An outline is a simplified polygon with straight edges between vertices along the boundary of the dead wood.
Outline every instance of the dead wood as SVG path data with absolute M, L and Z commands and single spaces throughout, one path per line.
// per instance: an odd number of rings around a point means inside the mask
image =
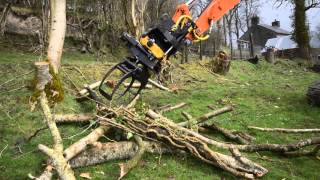
M 172 91 L 168 88 L 162 85 L 161 85 L 158 83 L 150 79 L 147 81 L 152 85 L 160 89 L 161 90 L 167 91 L 170 92 Z
M 189 152 L 192 155 L 207 163 L 213 165 L 233 174 L 238 177 L 242 177 L 246 178 L 251 179 L 264 176 L 268 171 L 264 168 L 258 165 L 243 157 L 240 162 L 235 156 L 230 156 L 215 152 L 210 149 L 205 142 L 198 138 L 198 137 L 191 133 L 190 134 L 191 130 L 179 126 L 158 114 L 152 111 L 147 112 L 149 116 L 156 116 L 155 120 L 151 120 L 147 118 L 143 121 L 139 120 L 135 115 L 131 113 L 126 110 L 121 111 L 122 118 L 122 125 L 110 119 L 105 118 L 101 118 L 102 122 L 112 126 L 120 128 L 143 136 L 151 139 L 155 139 L 163 142 L 175 148 Z
M 83 138 L 77 142 L 67 148 L 64 152 L 64 157 L 68 160 L 75 156 L 84 150 L 89 145 L 95 142 L 102 136 L 106 133 L 105 132 L 109 130 L 109 127 L 105 126 L 100 126 L 100 127 L 91 132 L 89 135 Z
M 85 88 L 79 91 L 79 96 L 87 96 L 89 93 L 87 89 L 87 88 L 91 89 L 95 89 L 100 86 L 101 82 L 102 81 L 98 81 L 89 85 L 85 85 Z M 151 85 L 148 84 L 146 87 L 147 89 L 151 89 L 153 88 L 152 85 L 156 86 L 157 87 L 161 89 L 162 88 L 158 87 L 162 85 L 160 85 L 154 82 L 154 84 L 149 81 L 150 84 L 153 84 Z M 139 88 L 140 86 L 140 84 L 138 83 L 134 83 L 132 87 L 133 88 Z M 129 86 L 129 83 L 124 83 L 125 86 Z M 157 86 L 155 84 L 159 85 Z M 164 90 L 163 88 L 162 90 Z
M 247 127 L 250 129 L 266 132 L 273 132 L 290 133 L 320 133 L 320 129 L 292 129 L 276 128 L 265 128 L 250 126 Z
M 37 69 L 37 81 L 36 90 L 40 92 L 40 96 L 39 99 L 42 110 L 44 115 L 45 121 L 51 133 L 53 140 L 54 144 L 52 149 L 51 149 L 44 145 L 40 144 L 38 145 L 38 149 L 51 158 L 52 163 L 58 173 L 59 177 L 63 180 L 75 180 L 74 174 L 71 168 L 68 164 L 66 159 L 63 156 L 63 142 L 59 131 L 53 118 L 48 102 L 46 95 L 44 91 L 46 85 L 50 82 L 52 78 L 49 71 L 49 63 L 45 62 L 36 62 L 35 65 Z
M 293 143 L 287 144 L 267 144 L 247 145 L 241 145 L 229 144 L 210 139 L 190 130 L 184 128 L 184 131 L 196 137 L 206 143 L 224 149 L 237 149 L 244 152 L 249 152 L 268 151 L 280 153 L 283 153 L 292 151 L 296 151 L 302 148 L 314 145 L 316 145 L 320 144 L 320 137 L 317 137 L 298 141 Z M 151 110 L 149 110 L 147 114 L 149 118 L 150 117 L 155 120 L 160 119 L 167 119 L 167 121 L 172 122 L 174 121 L 169 120 L 161 115 L 158 114 Z M 177 127 L 177 129 L 183 128 L 181 127 Z
M 88 122 L 93 119 L 95 119 L 96 116 L 93 114 L 88 113 L 88 114 L 58 114 L 54 116 L 54 119 L 56 123 L 64 123 L 81 122 Z
M 284 153 L 285 156 L 292 157 L 310 156 L 316 156 L 320 150 L 320 145 L 317 145 L 313 150 L 309 151 L 303 150 L 291 152 L 288 152 Z
M 133 108 L 136 104 L 140 97 L 140 94 L 138 94 L 127 106 L 126 108 L 128 109 Z
M 225 113 L 233 111 L 233 107 L 231 106 L 226 106 L 226 107 L 213 111 L 202 116 L 197 118 L 196 120 L 197 124 L 200 124 L 205 122 L 209 120 L 214 117 L 218 116 Z M 188 125 L 188 121 L 179 123 L 177 124 L 183 127 L 186 127 Z
M 242 137 L 238 134 L 226 129 L 220 127 L 214 123 L 210 125 L 205 125 L 202 127 L 216 131 L 220 133 L 227 138 L 240 144 L 248 144 L 251 142 L 247 140 L 249 139 L 246 139 Z
M 171 105 L 161 108 L 159 108 L 159 111 L 162 113 L 171 111 L 185 107 L 187 104 L 188 103 L 180 103 L 178 104 L 173 106 Z
M 192 130 L 196 132 L 200 131 L 199 130 L 199 126 L 198 128 L 197 122 L 190 114 L 186 112 L 182 112 L 182 114 L 188 122 L 188 123 L 187 127 Z
M 101 81 L 99 81 L 92 84 L 88 85 L 85 85 L 86 88 L 85 88 L 78 92 L 80 93 L 77 93 L 81 96 L 87 96 L 89 92 L 88 92 L 87 88 L 91 89 L 95 89 L 95 88 L 99 87 L 99 86 L 101 83 Z
M 103 163 L 110 161 L 117 160 L 122 160 L 129 159 L 133 158 L 138 151 L 138 146 L 136 142 L 132 141 L 124 141 L 120 142 L 114 142 L 102 143 L 98 142 L 92 143 L 88 149 L 82 152 L 77 156 L 70 160 L 69 162 L 72 168 L 86 167 Z M 144 141 L 144 147 L 145 145 L 146 152 L 154 154 L 181 153 L 171 148 L 166 146 L 165 146 L 160 143 L 149 141 Z
M 139 83 L 133 83 L 131 87 L 132 88 L 140 88 L 141 84 Z M 147 84 L 145 88 L 146 89 L 151 89 L 154 87 L 152 85 L 148 84 Z M 131 84 L 129 83 L 124 83 L 124 86 L 127 87 Z
M 135 134 L 134 138 L 136 142 L 138 145 L 138 150 L 134 157 L 127 162 L 125 163 L 121 163 L 119 164 L 120 170 L 120 175 L 118 179 L 121 179 L 127 175 L 131 169 L 132 169 L 137 166 L 137 165 L 141 159 L 146 150 L 144 143 L 141 137 L 140 137 L 136 135 Z
M 73 144 L 66 149 L 65 149 L 63 154 L 65 159 L 68 161 L 86 149 L 88 145 L 89 145 L 95 142 L 102 136 L 103 136 L 105 132 L 109 129 L 107 126 L 100 126 L 100 127 L 91 132 L 90 134 Z M 47 168 L 51 166 L 49 162 L 45 171 L 44 171 L 39 178 L 40 178 L 41 176 L 42 180 L 47 180 L 52 179 L 49 177 L 52 177 L 52 168 Z

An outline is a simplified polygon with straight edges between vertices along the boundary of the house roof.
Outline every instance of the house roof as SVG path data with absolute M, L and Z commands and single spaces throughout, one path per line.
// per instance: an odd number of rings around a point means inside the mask
M 249 39 L 249 34 L 255 30 L 253 29 L 263 29 L 274 32 L 275 34 L 280 35 L 288 35 L 292 34 L 290 32 L 279 27 L 272 26 L 265 24 L 259 24 L 255 26 L 251 26 L 240 38 L 241 40 L 245 40 Z
M 269 39 L 266 44 L 264 50 L 263 48 L 262 53 L 266 51 L 266 48 L 274 48 L 280 50 L 294 49 L 298 47 L 296 42 L 292 40 L 291 36 L 289 35 L 287 36 L 283 36 L 275 38 Z M 310 42 L 310 46 L 313 48 L 320 48 L 320 38 L 317 36 L 313 34 L 311 36 Z
M 267 51 L 266 50 L 266 48 L 274 48 L 280 50 L 292 49 L 297 48 L 297 46 L 296 42 L 294 42 L 291 38 L 291 36 L 281 36 L 281 37 L 269 39 L 266 44 L 265 47 L 262 51 L 263 52 Z
M 267 25 L 268 24 L 260 24 L 257 26 L 260 26 L 264 28 L 268 29 L 275 32 L 279 34 L 288 35 L 292 34 L 290 32 L 279 27 Z

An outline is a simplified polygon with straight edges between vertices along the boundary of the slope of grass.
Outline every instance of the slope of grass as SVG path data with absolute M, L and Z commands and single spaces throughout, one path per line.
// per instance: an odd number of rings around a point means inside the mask
M 317 134 L 290 135 L 277 133 L 264 133 L 247 130 L 247 126 L 251 125 L 264 127 L 309 128 L 319 127 L 319 121 L 320 109 L 308 105 L 305 98 L 307 87 L 314 81 L 319 79 L 319 75 L 308 71 L 293 62 L 284 60 L 274 66 L 263 62 L 257 66 L 241 61 L 233 62 L 230 73 L 224 79 L 214 76 L 206 71 L 195 62 L 187 65 L 177 65 L 174 76 L 175 86 L 181 89 L 175 94 L 155 90 L 143 92 L 142 101 L 152 107 L 183 102 L 189 103 L 188 107 L 164 114 L 175 121 L 183 121 L 180 111 L 186 111 L 196 117 L 210 111 L 206 106 L 210 105 L 218 108 L 231 103 L 236 106 L 236 110 L 232 113 L 220 116 L 213 120 L 225 128 L 247 132 L 256 137 L 255 143 L 279 143 L 290 142 L 309 137 L 317 136 Z M 46 157 L 37 151 L 37 145 L 41 143 L 51 145 L 51 137 L 47 130 L 38 134 L 31 142 L 26 143 L 23 137 L 28 136 L 38 129 L 44 126 L 41 112 L 37 108 L 34 112 L 30 112 L 29 98 L 32 93 L 28 88 L 34 73 L 22 76 L 21 75 L 32 70 L 32 62 L 39 60 L 39 56 L 13 51 L 1 50 L 0 55 L 0 150 L 3 150 L 0 159 L 0 179 L 27 179 L 27 173 L 39 174 L 43 167 Z M 147 154 L 135 169 L 129 173 L 127 179 L 219 179 L 223 178 L 230 179 L 234 178 L 218 169 L 203 163 L 188 155 L 151 155 Z M 80 88 L 85 84 L 99 80 L 109 67 L 103 63 L 96 62 L 94 57 L 72 53 L 66 53 L 63 60 L 64 65 L 61 72 L 64 80 L 64 84 L 67 94 L 65 101 L 55 108 L 55 113 L 94 112 L 95 105 L 90 102 L 79 104 L 74 99 L 76 88 Z M 305 157 L 289 159 L 270 153 L 252 153 L 245 155 L 266 167 L 271 172 L 263 179 L 320 179 L 320 174 L 315 170 L 320 168 L 319 160 L 314 157 Z M 82 172 L 90 172 L 94 179 L 116 179 L 118 175 L 117 161 L 93 167 L 82 168 L 75 170 L 77 176 Z M 64 125 L 60 127 L 66 146 L 76 141 L 90 131 L 70 139 L 69 137 L 80 132 L 88 126 L 84 124 Z M 207 81 L 203 82 L 195 81 L 190 77 Z M 225 140 L 221 137 L 213 134 L 214 138 Z

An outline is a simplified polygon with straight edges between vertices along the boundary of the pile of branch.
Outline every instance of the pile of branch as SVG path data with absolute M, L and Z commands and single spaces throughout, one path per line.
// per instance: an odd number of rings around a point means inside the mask
M 61 179 L 75 179 L 72 168 L 91 166 L 107 162 L 113 160 L 121 160 L 130 159 L 125 163 L 119 163 L 119 179 L 125 177 L 128 172 L 138 164 L 144 153 L 162 154 L 167 153 L 187 153 L 206 163 L 214 166 L 230 173 L 237 177 L 252 179 L 261 177 L 268 173 L 267 169 L 243 156 L 240 152 L 248 152 L 269 151 L 279 153 L 288 156 L 312 156 L 316 155 L 320 149 L 320 137 L 312 138 L 289 144 L 251 144 L 254 138 L 248 134 L 229 130 L 219 126 L 215 121 L 209 121 L 215 117 L 233 111 L 234 107 L 228 106 L 215 110 L 196 118 L 186 112 L 181 112 L 187 121 L 176 123 L 153 110 L 148 110 L 143 117 L 141 112 L 137 113 L 134 106 L 139 96 L 125 108 L 122 107 L 112 108 L 97 104 L 97 114 L 78 114 L 52 115 L 44 91 L 45 86 L 50 80 L 48 64 L 43 62 L 36 64 L 39 76 L 37 88 L 41 93 L 39 100 L 44 113 L 47 124 L 54 140 L 53 148 L 51 149 L 43 145 L 39 145 L 39 149 L 50 157 L 44 171 L 37 179 L 51 179 L 55 169 Z M 89 134 L 65 149 L 63 147 L 62 139 L 56 124 L 69 123 L 91 123 L 93 119 L 101 125 Z M 132 133 L 134 141 L 109 142 L 105 143 L 99 142 L 99 139 L 107 133 L 110 128 L 120 129 L 124 133 Z M 276 131 L 283 132 L 298 133 L 319 132 L 319 129 L 301 130 L 273 129 L 254 127 L 248 127 L 251 129 L 272 132 Z M 205 135 L 209 132 L 215 132 L 221 134 L 234 143 L 217 141 Z M 171 111 L 181 108 L 187 105 L 186 103 L 181 103 L 162 107 L 157 111 L 161 113 Z M 223 151 L 228 150 L 227 154 L 211 149 L 212 146 Z M 303 147 L 314 146 L 314 148 L 310 151 L 303 150 Z M 88 92 L 81 92 L 85 94 Z
M 120 160 L 131 159 L 126 163 L 119 164 L 120 178 L 123 178 L 130 170 L 136 166 L 144 153 L 162 154 L 167 153 L 188 153 L 202 161 L 224 170 L 238 177 L 253 179 L 264 176 L 269 170 L 243 156 L 240 152 L 248 152 L 269 151 L 279 153 L 290 157 L 305 156 L 316 156 L 320 148 L 320 137 L 303 140 L 289 144 L 250 144 L 254 138 L 247 134 L 231 131 L 221 127 L 214 122 L 209 120 L 219 115 L 233 111 L 233 106 L 228 106 L 213 111 L 196 118 L 185 112 L 182 113 L 186 117 L 187 121 L 176 124 L 171 120 L 152 110 L 147 111 L 145 116 L 141 117 L 135 113 L 135 110 L 131 104 L 129 108 L 121 108 L 112 109 L 105 107 L 100 107 L 97 117 L 89 114 L 77 115 L 56 115 L 55 119 L 57 123 L 72 122 L 87 122 L 96 117 L 99 121 L 100 127 L 94 130 L 87 136 L 64 150 L 63 155 L 64 160 L 67 161 L 71 168 L 91 166 L 115 160 Z M 111 142 L 103 143 L 98 141 L 100 137 L 104 136 L 111 127 L 123 130 L 123 132 L 135 134 L 134 141 L 129 141 Z M 232 144 L 211 139 L 201 134 L 213 131 L 223 135 L 228 139 L 236 143 Z M 54 166 L 53 161 L 48 161 L 48 164 L 40 179 L 51 179 Z M 248 127 L 256 130 L 289 132 L 293 131 L 297 133 L 318 132 L 317 130 L 307 130 L 303 131 L 276 129 L 267 129 L 255 127 Z M 222 150 L 228 150 L 229 154 L 224 154 L 220 152 L 211 150 L 211 145 Z M 303 150 L 303 147 L 316 146 L 310 151 Z M 171 107 L 183 107 L 182 103 Z M 196 131 L 191 127 L 196 126 Z

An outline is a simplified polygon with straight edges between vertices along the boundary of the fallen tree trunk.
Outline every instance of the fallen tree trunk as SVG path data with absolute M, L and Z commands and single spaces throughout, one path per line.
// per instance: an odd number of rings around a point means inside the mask
M 250 129 L 257 130 L 267 132 L 273 132 L 290 133 L 320 133 L 320 129 L 292 129 L 276 128 L 265 128 L 250 126 L 247 127 Z
M 115 142 L 103 143 L 97 142 L 92 144 L 88 150 L 84 151 L 77 156 L 70 160 L 69 162 L 72 168 L 85 167 L 95 165 L 114 160 L 123 160 L 132 158 L 136 154 L 138 150 L 138 146 L 136 142 L 130 141 L 125 141 L 123 142 Z M 144 141 L 144 145 L 147 153 L 158 154 L 177 153 L 178 151 L 165 146 L 160 143 L 148 141 Z
M 264 176 L 268 171 L 264 168 L 260 166 L 241 156 L 241 159 L 237 156 L 230 156 L 215 152 L 210 149 L 205 142 L 200 139 L 192 134 L 189 134 L 190 130 L 179 126 L 172 122 L 171 122 L 164 118 L 157 118 L 157 121 L 151 120 L 147 118 L 143 121 L 139 120 L 135 115 L 125 110 L 121 112 L 117 112 L 122 115 L 122 125 L 110 119 L 100 117 L 101 119 L 101 123 L 105 123 L 112 126 L 149 138 L 159 140 L 175 148 L 186 151 L 203 161 L 210 164 L 220 168 L 235 175 L 235 176 L 240 177 L 251 179 Z

